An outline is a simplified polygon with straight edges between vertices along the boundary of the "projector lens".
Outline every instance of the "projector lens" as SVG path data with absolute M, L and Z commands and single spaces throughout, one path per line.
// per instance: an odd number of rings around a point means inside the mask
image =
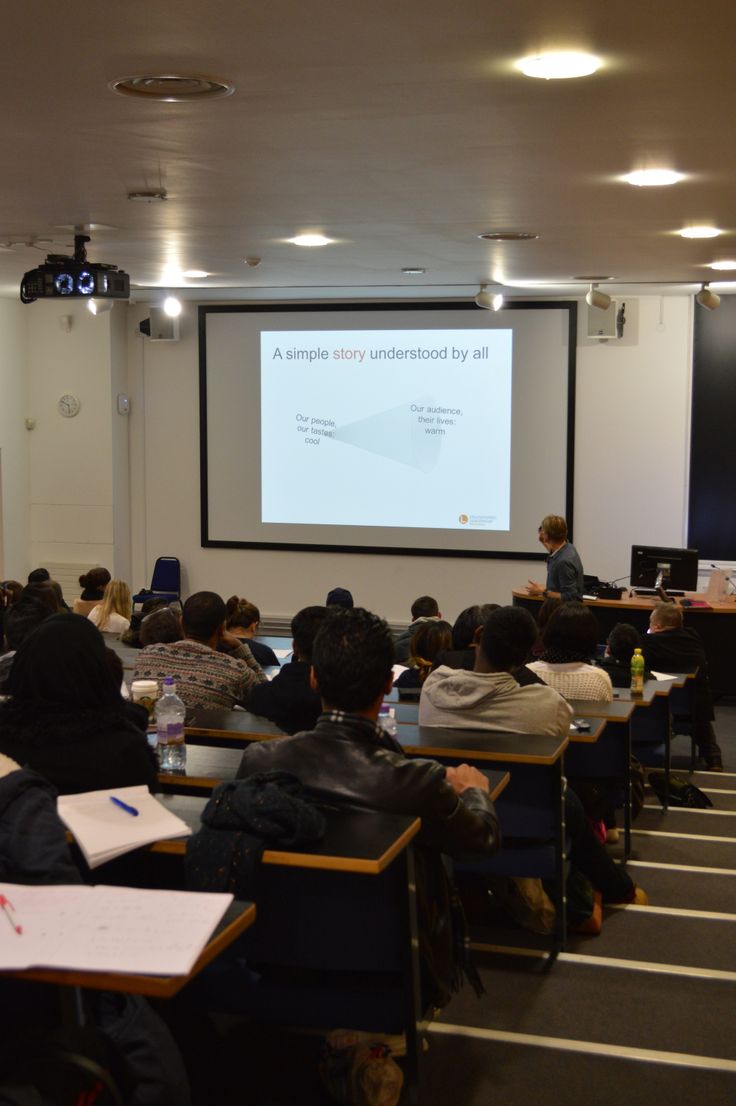
M 82 271 L 79 275 L 77 282 L 78 291 L 82 294 L 87 295 L 91 294 L 95 288 L 95 283 L 94 276 L 88 271 Z
M 67 273 L 62 273 L 54 278 L 54 288 L 59 295 L 71 295 L 74 291 L 74 281 L 72 276 Z

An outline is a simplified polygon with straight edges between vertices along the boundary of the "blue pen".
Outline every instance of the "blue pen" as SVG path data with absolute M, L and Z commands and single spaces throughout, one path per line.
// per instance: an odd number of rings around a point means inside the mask
M 133 816 L 139 816 L 139 811 L 135 808 L 127 804 L 118 798 L 110 795 L 110 801 L 127 813 Z

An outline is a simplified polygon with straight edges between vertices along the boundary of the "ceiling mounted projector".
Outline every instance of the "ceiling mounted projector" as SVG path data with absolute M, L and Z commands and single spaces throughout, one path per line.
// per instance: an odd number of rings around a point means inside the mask
M 24 274 L 20 287 L 20 298 L 23 303 L 30 303 L 42 298 L 127 299 L 130 293 L 129 275 L 113 265 L 88 261 L 85 245 L 91 239 L 85 235 L 76 233 L 74 257 L 49 253 L 45 263 Z

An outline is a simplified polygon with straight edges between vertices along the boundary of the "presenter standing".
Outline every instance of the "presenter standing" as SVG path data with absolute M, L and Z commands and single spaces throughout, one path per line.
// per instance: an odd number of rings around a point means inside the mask
M 567 539 L 567 525 L 565 519 L 560 516 L 550 515 L 544 518 L 538 529 L 538 538 L 548 552 L 546 587 L 532 580 L 528 581 L 527 593 L 531 595 L 559 594 L 562 600 L 581 600 L 584 589 L 583 565 L 575 548 Z

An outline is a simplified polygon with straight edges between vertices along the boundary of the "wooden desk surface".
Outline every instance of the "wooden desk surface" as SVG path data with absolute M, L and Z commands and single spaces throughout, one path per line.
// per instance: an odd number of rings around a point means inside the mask
M 159 774 L 159 783 L 173 794 L 185 794 L 189 791 L 210 791 L 221 781 L 235 778 L 242 758 L 242 750 L 234 748 L 192 746 L 187 749 L 186 774 Z M 485 772 L 490 784 L 490 796 L 494 801 L 509 783 L 509 772 L 489 770 Z M 595 740 L 598 738 L 586 736 L 583 740 Z
M 269 720 L 246 711 L 234 710 L 209 710 L 195 707 L 188 716 L 185 730 L 187 743 L 215 744 L 243 746 L 244 741 L 261 740 L 286 736 L 282 730 Z
M 325 809 L 327 820 L 326 832 L 322 841 L 301 849 L 265 849 L 262 860 L 263 864 L 335 871 L 342 871 L 376 875 L 381 873 L 418 833 L 421 826 L 420 819 L 407 816 L 390 815 L 379 812 L 330 807 Z M 208 799 L 199 797 L 178 795 L 160 796 L 162 804 L 187 823 L 195 833 L 199 827 L 201 813 Z M 185 839 L 170 839 L 157 842 L 150 847 L 151 851 L 175 855 L 185 855 Z
M 553 765 L 562 757 L 569 741 L 568 735 L 562 738 L 531 735 L 499 733 L 489 730 L 477 730 L 405 725 L 398 736 L 402 746 L 408 754 L 441 759 L 467 759 L 475 762 L 482 760 L 510 763 Z
M 569 739 L 571 744 L 576 744 L 583 743 L 592 744 L 597 742 L 606 728 L 607 722 L 606 718 L 591 716 L 584 719 L 589 724 L 589 729 L 583 730 L 572 729 L 572 724 L 569 733 Z
M 736 614 L 736 595 L 731 595 L 726 599 L 716 602 L 711 602 L 704 593 L 688 592 L 682 597 L 673 597 L 675 602 L 678 606 L 682 606 L 682 599 L 688 599 L 697 603 L 705 601 L 708 606 L 686 606 L 682 609 L 693 614 Z M 590 599 L 583 599 L 584 604 L 594 609 L 598 607 L 614 608 L 621 610 L 643 610 L 650 611 L 659 600 L 659 597 L 641 596 L 634 596 L 630 589 L 626 589 L 620 600 Z M 512 597 L 542 603 L 543 597 L 529 595 L 525 588 L 512 590 Z
M 79 971 L 43 968 L 1 972 L 2 976 L 33 981 L 129 993 L 161 998 L 172 997 L 180 990 L 254 922 L 256 917 L 256 905 L 249 902 L 233 902 L 229 908 L 189 973 L 183 976 L 160 976 L 126 973 Z
M 579 717 L 590 718 L 594 717 L 603 718 L 606 722 L 619 723 L 624 723 L 628 722 L 637 706 L 637 702 L 615 699 L 610 702 L 603 701 L 573 700 L 568 700 L 569 704 L 573 711 L 573 717 Z

